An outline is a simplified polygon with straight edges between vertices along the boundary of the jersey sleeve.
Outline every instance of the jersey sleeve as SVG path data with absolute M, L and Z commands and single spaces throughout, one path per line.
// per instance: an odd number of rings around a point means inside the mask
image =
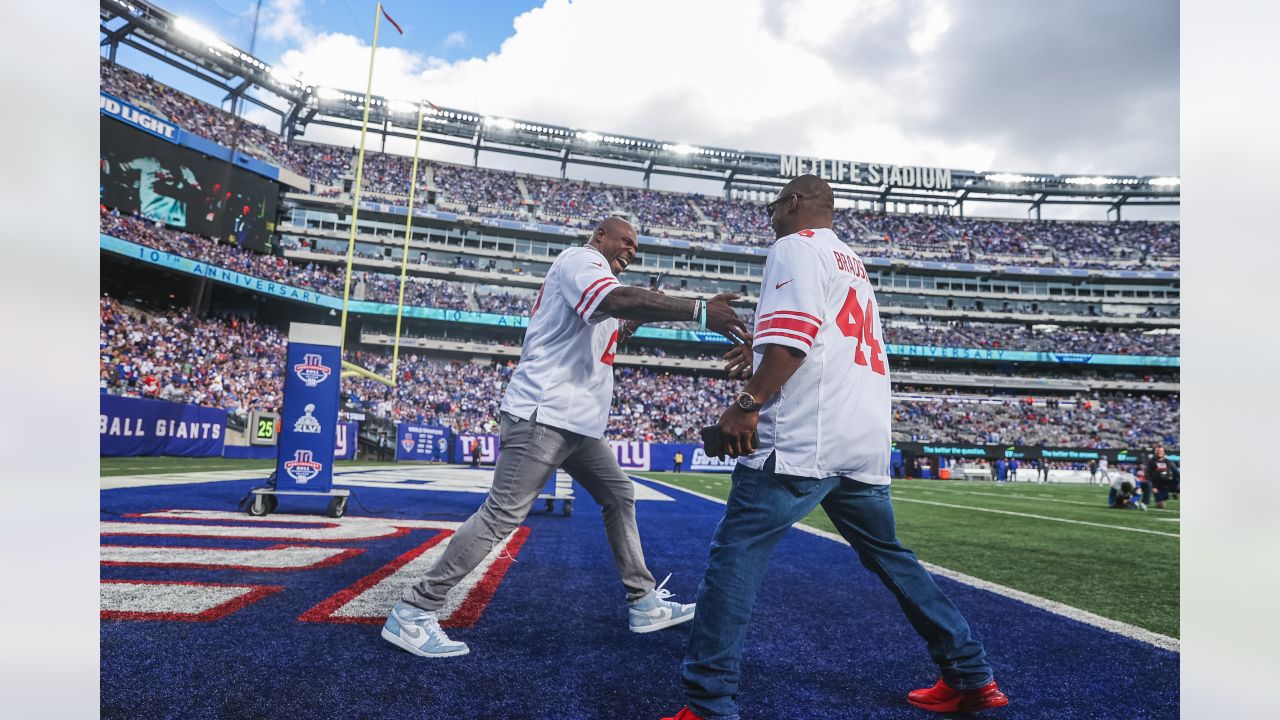
M 605 315 L 595 313 L 600 304 L 607 295 L 621 285 L 610 269 L 608 264 L 600 254 L 589 250 L 571 253 L 562 259 L 558 271 L 557 286 L 564 300 L 583 321 L 589 324 L 594 324 L 604 319 Z
M 758 350 L 765 344 L 776 344 L 794 348 L 807 354 L 824 320 L 824 266 L 817 251 L 797 238 L 785 238 L 773 246 L 767 259 L 762 279 L 760 299 L 758 305 L 753 346 Z

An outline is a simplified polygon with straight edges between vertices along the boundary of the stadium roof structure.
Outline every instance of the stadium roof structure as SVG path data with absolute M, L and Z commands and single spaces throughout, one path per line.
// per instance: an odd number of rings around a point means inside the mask
M 654 174 L 721 182 L 726 194 L 733 190 L 773 193 L 796 175 L 814 172 L 830 181 L 838 198 L 871 202 L 916 204 L 963 212 L 965 201 L 1020 203 L 1039 219 L 1042 205 L 1102 205 L 1119 220 L 1122 207 L 1180 205 L 1179 177 L 1071 175 L 979 171 L 806 157 L 693 145 L 501 117 L 431 105 L 424 114 L 424 142 L 471 149 L 476 163 L 481 150 L 560 163 L 562 177 L 569 165 L 593 166 L 642 173 L 646 188 Z M 364 93 L 304 83 L 224 41 L 197 24 L 143 0 L 100 0 L 101 42 L 114 62 L 117 47 L 121 43 L 183 70 L 228 92 L 223 102 L 243 99 L 280 116 L 282 136 L 297 137 L 313 124 L 360 131 Z M 414 138 L 419 102 L 375 96 L 370 100 L 369 131 L 382 137 Z M 247 93 L 255 87 L 284 101 L 282 108 Z

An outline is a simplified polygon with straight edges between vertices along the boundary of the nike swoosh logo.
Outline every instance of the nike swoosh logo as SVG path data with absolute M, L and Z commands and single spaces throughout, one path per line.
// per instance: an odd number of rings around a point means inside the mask
M 775 285 L 775 289 L 779 289 L 783 286 L 793 281 L 793 279 L 786 281 Z
M 593 262 L 591 264 L 597 267 L 603 268 L 602 267 L 604 266 L 602 264 Z
M 423 631 L 415 626 L 401 625 L 401 631 L 402 635 L 407 636 L 407 639 L 417 640 L 422 637 Z

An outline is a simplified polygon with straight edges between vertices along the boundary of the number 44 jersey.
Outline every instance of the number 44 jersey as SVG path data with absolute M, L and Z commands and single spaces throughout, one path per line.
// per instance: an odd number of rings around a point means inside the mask
M 828 228 L 806 229 L 776 240 L 766 260 L 757 312 L 754 345 L 756 370 L 767 344 L 785 345 L 807 354 L 799 369 L 761 409 L 758 427 L 759 445 L 757 451 L 739 462 L 759 470 L 774 452 L 777 473 L 817 478 L 839 475 L 870 484 L 888 484 L 891 437 L 890 380 L 876 298 L 862 261 Z

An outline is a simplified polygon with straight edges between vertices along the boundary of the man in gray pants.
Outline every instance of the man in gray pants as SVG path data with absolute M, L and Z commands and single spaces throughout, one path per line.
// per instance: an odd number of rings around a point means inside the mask
M 419 582 L 405 590 L 382 629 L 382 637 L 401 648 L 423 657 L 447 657 L 469 653 L 466 643 L 451 640 L 440 628 L 437 613 L 448 593 L 526 518 L 548 477 L 558 467 L 564 468 L 601 506 L 608 541 L 627 595 L 630 629 L 648 633 L 693 619 L 694 605 L 667 601 L 671 593 L 656 584 L 645 564 L 635 516 L 633 484 L 618 465 L 614 453 L 603 437 L 612 398 L 612 366 L 618 343 L 645 321 L 695 321 L 737 343 L 750 343 L 749 331 L 727 303 L 738 296 L 726 293 L 707 301 L 674 299 L 655 292 L 621 285 L 616 278 L 634 259 L 638 249 L 634 228 L 621 218 L 608 218 L 596 228 L 588 245 L 563 251 L 548 271 L 531 313 L 520 360 L 506 390 L 502 406 L 500 451 L 490 492 L 481 507 L 453 534 L 439 559 Z

